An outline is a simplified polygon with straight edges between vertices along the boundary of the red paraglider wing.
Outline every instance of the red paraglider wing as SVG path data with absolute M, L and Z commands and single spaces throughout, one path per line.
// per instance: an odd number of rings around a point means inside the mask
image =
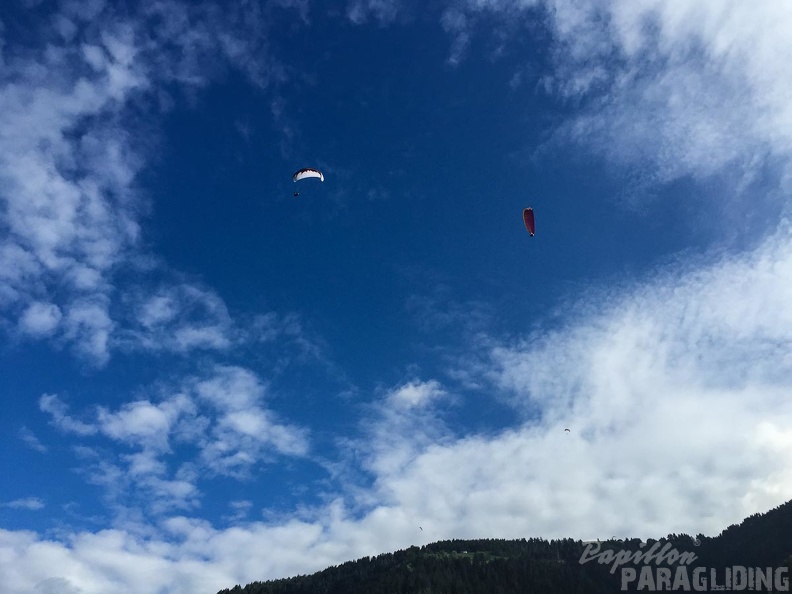
M 535 226 L 534 213 L 532 208 L 526 208 L 523 212 L 523 218 L 525 226 L 530 235 L 533 236 L 535 235 Z

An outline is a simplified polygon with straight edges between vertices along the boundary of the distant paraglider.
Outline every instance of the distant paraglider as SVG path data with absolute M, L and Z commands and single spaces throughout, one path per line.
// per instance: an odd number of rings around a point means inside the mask
M 316 178 L 320 179 L 320 181 L 324 182 L 324 177 L 322 172 L 316 169 L 312 168 L 303 168 L 294 173 L 293 177 L 293 181 L 296 182 L 308 178 Z
M 532 237 L 535 235 L 535 222 L 533 209 L 529 207 L 524 209 L 523 214 L 523 220 L 526 228 L 529 233 Z
M 563 431 L 567 432 L 571 432 L 569 428 L 565 428 L 565 430 Z
M 322 172 L 316 169 L 312 168 L 304 168 L 299 170 L 293 174 L 293 183 L 307 178 L 318 178 L 322 182 L 324 182 L 324 177 Z M 301 193 L 296 190 L 293 194 L 294 197 L 298 197 Z

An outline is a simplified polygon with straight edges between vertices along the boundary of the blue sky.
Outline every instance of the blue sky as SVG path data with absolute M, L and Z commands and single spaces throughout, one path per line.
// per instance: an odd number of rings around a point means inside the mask
M 210 3 L 11 0 L 0 7 L 0 386 L 5 402 L 0 424 L 0 582 L 8 593 L 210 592 L 239 583 L 310 572 L 347 560 L 447 538 L 658 536 L 676 532 L 708 534 L 792 498 L 792 340 L 792 236 L 789 219 L 792 136 L 790 11 L 771 1 L 745 6 L 720 2 L 448 0 L 425 4 L 394 0 L 248 2 L 238 7 Z M 529 238 L 520 217 L 527 205 L 536 209 L 537 235 Z M 294 170 L 320 167 L 326 180 L 290 181 Z

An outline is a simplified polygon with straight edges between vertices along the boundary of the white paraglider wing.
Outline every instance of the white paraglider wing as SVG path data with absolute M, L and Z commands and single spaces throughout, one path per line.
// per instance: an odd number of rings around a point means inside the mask
M 311 168 L 304 168 L 294 173 L 293 177 L 293 181 L 296 182 L 303 179 L 310 178 L 319 178 L 323 183 L 324 177 L 321 171 Z

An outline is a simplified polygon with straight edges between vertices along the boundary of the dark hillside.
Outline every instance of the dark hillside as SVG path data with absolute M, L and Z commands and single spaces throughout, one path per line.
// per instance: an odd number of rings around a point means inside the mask
M 732 525 L 715 538 L 672 534 L 658 541 L 611 540 L 588 546 L 580 541 L 529 539 L 513 540 L 491 539 L 443 541 L 348 562 L 311 575 L 254 583 L 223 590 L 218 594 L 521 594 L 526 592 L 608 594 L 623 591 L 722 591 L 727 578 L 726 569 L 738 566 L 749 568 L 769 568 L 771 587 L 744 587 L 750 591 L 778 591 L 790 575 L 782 569 L 792 561 L 792 501 L 763 514 L 754 514 L 738 525 Z M 702 574 L 709 580 L 705 587 L 673 582 L 678 572 L 684 573 L 691 581 L 695 568 L 707 568 Z M 632 556 L 612 573 L 613 555 L 618 553 Z M 622 569 L 635 570 L 635 577 L 622 589 Z M 688 561 L 677 561 L 671 551 L 687 555 Z M 672 581 L 665 588 L 662 582 L 664 571 Z M 640 575 L 649 580 L 638 589 Z M 589 560 L 581 564 L 585 551 Z M 655 556 L 648 559 L 644 556 L 651 551 Z M 716 576 L 715 582 L 710 581 L 714 569 Z M 636 563 L 634 555 L 644 555 Z M 741 589 L 735 580 L 735 590 Z

